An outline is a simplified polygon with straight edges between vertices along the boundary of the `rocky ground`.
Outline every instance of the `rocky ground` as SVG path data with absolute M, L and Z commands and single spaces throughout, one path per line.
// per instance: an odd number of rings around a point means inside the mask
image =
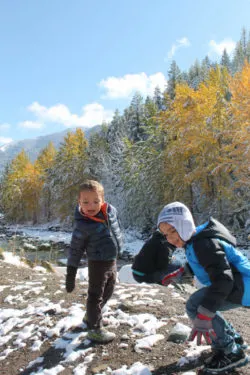
M 167 338 L 156 344 L 151 350 L 139 352 L 135 351 L 135 338 L 129 334 L 130 327 L 125 325 L 109 329 L 117 334 L 116 339 L 111 343 L 104 345 L 95 345 L 93 348 L 95 355 L 92 361 L 88 366 L 86 374 L 99 374 L 103 372 L 109 367 L 113 370 L 118 369 L 125 365 L 129 367 L 137 361 L 149 366 L 154 375 L 164 374 L 168 375 L 181 374 L 188 370 L 195 369 L 202 363 L 202 359 L 198 362 L 189 364 L 180 368 L 177 364 L 178 359 L 185 356 L 186 343 L 175 343 L 167 341 L 169 330 L 178 322 L 188 325 L 188 321 L 185 317 L 185 301 L 188 296 L 187 292 L 178 290 L 182 298 L 175 299 L 169 288 L 157 286 L 160 292 L 159 297 L 163 302 L 162 306 L 150 303 L 140 306 L 132 303 L 129 299 L 120 302 L 119 309 L 131 314 L 136 314 L 145 312 L 154 314 L 159 319 L 166 319 L 168 323 L 156 332 L 161 333 Z M 7 285 L 13 286 L 26 281 L 44 280 L 44 293 L 49 300 L 55 303 L 60 301 L 63 307 L 68 308 L 74 303 L 80 303 L 85 304 L 87 291 L 87 286 L 77 285 L 76 290 L 70 294 L 56 294 L 64 281 L 62 275 L 54 274 L 44 275 L 28 268 L 18 267 L 0 261 L 0 285 Z M 44 357 L 44 368 L 48 369 L 56 366 L 60 363 L 62 356 L 62 351 L 55 349 L 53 345 L 55 337 L 47 339 L 38 351 L 31 351 L 28 341 L 24 347 L 10 353 L 6 359 L 0 361 L 0 375 L 28 375 L 37 373 L 34 368 L 28 370 L 27 366 L 30 362 L 38 357 Z M 224 314 L 230 321 L 243 335 L 246 341 L 250 343 L 250 310 L 241 308 Z M 36 295 L 31 291 L 24 301 L 12 307 L 5 299 L 10 294 L 10 289 L 6 288 L 0 294 L 0 303 L 1 309 L 17 308 L 22 309 L 36 302 L 40 296 Z M 73 374 L 77 362 L 66 364 L 64 371 L 59 374 L 66 375 Z M 56 314 L 52 311 L 47 312 L 55 325 L 58 320 L 62 318 L 64 313 Z M 233 374 L 250 375 L 250 364 Z M 120 348 L 123 335 L 128 335 L 126 348 Z M 0 347 L 0 352 L 12 346 L 11 341 Z M 12 296 L 19 292 L 11 291 Z M 75 327 L 75 332 L 80 328 Z

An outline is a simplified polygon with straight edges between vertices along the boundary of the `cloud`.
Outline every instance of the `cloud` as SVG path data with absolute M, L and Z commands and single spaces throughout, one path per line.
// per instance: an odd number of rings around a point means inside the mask
M 19 127 L 30 129 L 41 129 L 44 125 L 42 123 L 34 121 L 24 121 L 22 122 L 18 123 Z
M 56 123 L 64 125 L 66 127 L 91 127 L 100 124 L 104 122 L 110 122 L 113 117 L 113 111 L 109 110 L 105 110 L 101 104 L 97 103 L 93 103 L 86 105 L 82 108 L 82 115 L 72 114 L 66 105 L 60 103 L 50 107 L 46 107 L 41 105 L 37 102 L 33 102 L 27 109 L 34 114 L 42 123 Z
M 13 139 L 11 138 L 5 137 L 1 137 L 0 135 L 0 146 L 6 145 L 7 144 L 13 142 Z
M 2 123 L 1 125 L 0 123 L 0 130 L 7 130 L 11 127 L 10 124 L 6 123 Z
M 167 81 L 163 73 L 159 72 L 148 76 L 145 72 L 136 74 L 127 74 L 122 77 L 109 77 L 106 79 L 102 80 L 99 84 L 100 87 L 105 89 L 107 91 L 103 98 L 112 99 L 127 98 L 131 96 L 134 92 L 139 91 L 143 95 L 152 95 L 157 85 L 162 91 L 166 88 Z
M 164 61 L 169 61 L 167 60 L 172 59 L 175 54 L 177 50 L 183 47 L 189 47 L 191 44 L 187 37 L 184 37 L 180 39 L 176 41 L 177 42 L 173 44 L 170 50 L 167 55 L 167 58 L 164 59 Z
M 236 44 L 232 39 L 228 38 L 229 39 L 225 39 L 218 43 L 213 40 L 210 40 L 209 45 L 210 49 L 209 54 L 210 56 L 213 52 L 214 53 L 218 55 L 221 56 L 225 48 L 227 51 L 229 55 L 235 48 Z

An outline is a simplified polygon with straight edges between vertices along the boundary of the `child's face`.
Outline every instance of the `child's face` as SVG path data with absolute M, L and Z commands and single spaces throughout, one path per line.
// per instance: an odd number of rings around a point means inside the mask
M 163 223 L 160 223 L 159 228 L 162 234 L 166 236 L 168 242 L 176 247 L 182 247 L 186 244 L 185 243 L 181 238 L 175 228 L 171 225 L 165 222 L 161 222 Z
M 79 196 L 79 204 L 83 213 L 89 216 L 95 216 L 101 209 L 101 207 L 104 202 L 103 198 L 101 193 L 97 191 L 82 191 Z

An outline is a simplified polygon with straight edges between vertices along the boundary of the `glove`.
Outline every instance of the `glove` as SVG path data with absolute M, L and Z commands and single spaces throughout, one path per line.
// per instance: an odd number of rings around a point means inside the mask
M 181 267 L 179 268 L 173 272 L 166 275 L 161 281 L 162 285 L 167 286 L 172 283 L 175 282 L 179 281 L 184 272 L 184 267 Z
M 72 266 L 67 266 L 66 283 L 66 290 L 69 294 L 70 293 L 74 290 L 75 286 L 75 279 L 77 271 L 77 268 Z
M 201 345 L 201 342 L 203 336 L 205 340 L 208 345 L 212 344 L 212 339 L 215 339 L 216 335 L 213 329 L 212 320 L 212 318 L 201 314 L 199 312 L 193 322 L 193 328 L 188 339 L 188 341 L 194 341 L 197 335 L 197 345 Z

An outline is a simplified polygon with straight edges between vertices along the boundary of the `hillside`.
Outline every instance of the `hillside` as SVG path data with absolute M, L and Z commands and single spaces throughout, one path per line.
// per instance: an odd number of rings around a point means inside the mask
M 19 141 L 10 143 L 10 144 L 0 147 L 0 176 L 4 169 L 4 166 L 8 163 L 19 153 L 24 149 L 27 154 L 32 162 L 36 159 L 40 151 L 47 146 L 49 142 L 53 142 L 55 148 L 59 148 L 60 144 L 63 142 L 64 138 L 68 132 L 72 132 L 76 129 L 69 128 L 64 131 L 50 134 L 32 139 L 26 139 Z M 86 138 L 88 139 L 91 133 L 98 131 L 98 129 L 101 127 L 98 125 L 92 128 L 83 128 Z
M 87 289 L 87 282 L 78 280 L 75 292 L 66 295 L 64 288 L 64 276 L 59 274 L 51 274 L 0 261 L 0 321 L 1 325 L 0 334 L 0 375 L 27 375 L 42 374 L 50 375 L 59 374 L 63 375 L 104 374 L 109 374 L 116 370 L 116 374 L 143 374 L 164 375 L 184 374 L 188 371 L 188 375 L 195 374 L 194 369 L 202 362 L 197 362 L 199 348 L 195 345 L 167 341 L 168 333 L 178 322 L 189 326 L 189 322 L 185 314 L 185 301 L 188 296 L 188 292 L 170 287 L 118 283 L 113 297 L 104 313 L 104 322 L 108 325 L 108 329 L 116 333 L 116 338 L 113 342 L 106 345 L 96 345 L 85 339 L 86 333 L 86 328 L 82 320 L 84 314 Z M 245 328 L 250 326 L 250 317 L 249 310 L 240 308 L 233 313 L 224 313 L 229 319 L 244 336 L 246 341 L 250 342 L 250 330 Z M 250 374 L 250 365 L 234 373 L 245 375 Z M 177 362 L 180 360 L 187 365 L 180 367 Z M 117 371 L 123 367 L 123 372 Z M 204 349 L 209 347 L 200 347 Z

